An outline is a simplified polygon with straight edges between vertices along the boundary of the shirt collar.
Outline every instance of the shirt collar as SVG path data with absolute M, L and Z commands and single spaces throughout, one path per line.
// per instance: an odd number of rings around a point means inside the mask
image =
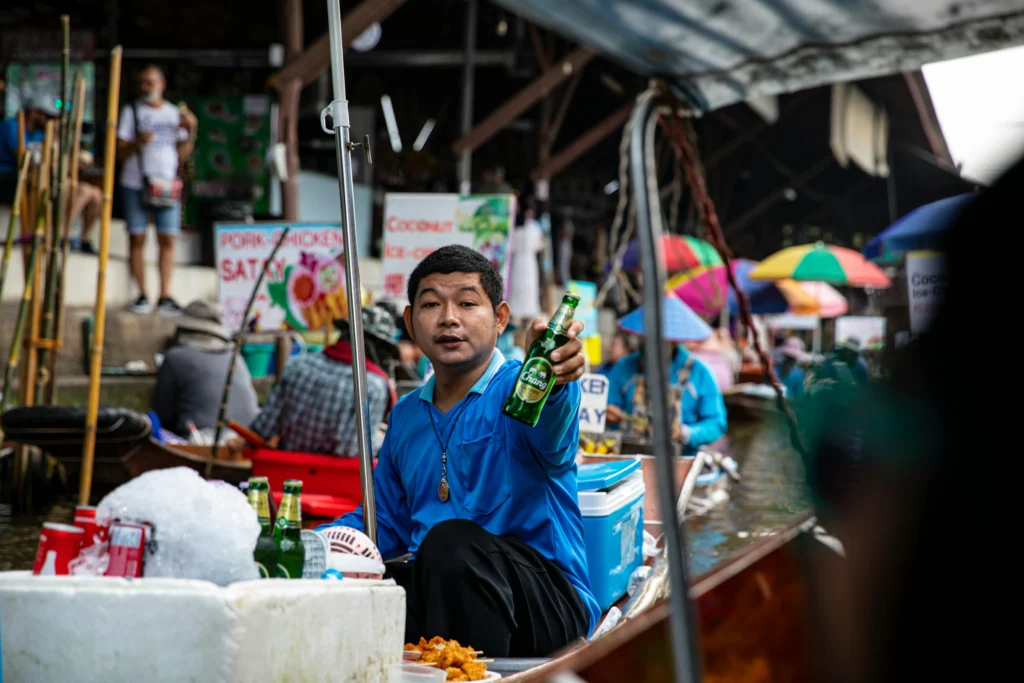
M 499 349 L 495 348 L 490 362 L 484 373 L 469 391 L 470 394 L 474 393 L 481 394 L 485 391 L 489 383 L 497 371 L 505 363 L 505 357 Z M 419 393 L 420 399 L 432 404 L 433 402 L 435 382 L 435 377 L 433 374 L 426 382 L 421 389 Z

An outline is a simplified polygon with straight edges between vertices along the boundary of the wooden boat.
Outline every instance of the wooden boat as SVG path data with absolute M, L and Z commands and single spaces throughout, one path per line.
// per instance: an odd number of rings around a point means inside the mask
M 772 536 L 763 538 L 729 556 L 719 566 L 692 581 L 689 592 L 699 615 L 700 645 L 705 681 L 785 681 L 795 683 L 813 679 L 809 619 L 809 585 L 805 576 L 806 552 L 833 552 L 810 538 L 814 517 L 804 516 Z M 590 683 L 609 683 L 630 680 L 658 683 L 674 681 L 669 629 L 669 605 L 661 600 L 650 609 L 619 624 L 602 637 L 571 647 L 549 660 L 496 660 L 490 668 L 503 674 L 503 681 L 510 683 L 550 680 L 559 674 L 571 673 Z
M 747 422 L 760 421 L 780 414 L 774 392 L 768 385 L 757 383 L 744 382 L 723 391 L 723 397 L 730 422 Z
M 355 509 L 361 500 L 358 459 L 252 448 L 240 455 L 220 447 L 210 478 L 237 485 L 254 475 L 268 477 L 275 499 L 279 500 L 285 479 L 294 478 L 304 481 L 302 508 L 304 526 L 316 526 Z M 97 426 L 97 444 L 93 475 L 92 502 L 96 502 L 113 489 L 146 472 L 177 467 L 187 467 L 204 475 L 210 452 L 209 446 L 171 445 L 161 443 L 153 437 L 149 419 L 144 415 L 125 409 L 105 408 L 99 411 Z M 85 411 L 79 408 L 37 406 L 8 410 L 0 420 L 8 441 L 36 446 L 58 460 L 64 467 L 70 484 L 76 487 L 80 473 Z

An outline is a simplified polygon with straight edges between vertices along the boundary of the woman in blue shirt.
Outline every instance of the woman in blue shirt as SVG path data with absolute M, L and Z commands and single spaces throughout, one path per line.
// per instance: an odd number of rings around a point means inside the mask
M 802 366 L 810 361 L 810 356 L 805 352 L 803 341 L 797 337 L 789 337 L 776 348 L 780 362 L 776 369 L 776 374 L 786 389 L 786 397 L 791 400 L 797 400 L 804 395 L 805 371 Z
M 722 394 L 710 369 L 702 362 L 693 357 L 681 344 L 688 341 L 701 341 L 711 336 L 712 329 L 673 293 L 665 296 L 662 337 L 670 346 L 672 389 L 673 407 L 671 412 L 674 438 L 681 442 L 687 455 L 694 453 L 698 447 L 712 443 L 724 435 L 727 427 L 726 411 Z M 644 368 L 645 359 L 641 351 L 622 358 L 609 372 L 609 405 L 607 418 L 608 424 L 622 424 L 626 433 L 651 438 L 651 429 L 648 415 L 650 410 Z M 642 306 L 619 320 L 619 328 L 625 332 L 644 337 Z

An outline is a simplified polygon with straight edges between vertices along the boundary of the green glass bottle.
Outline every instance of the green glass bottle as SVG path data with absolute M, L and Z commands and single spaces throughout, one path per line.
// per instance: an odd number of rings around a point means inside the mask
M 305 560 L 305 551 L 301 536 L 301 492 L 302 484 L 300 480 L 289 479 L 284 482 L 284 490 L 274 529 L 274 540 L 278 550 L 277 576 L 281 578 L 301 579 Z
M 511 393 L 505 403 L 503 409 L 504 414 L 531 426 L 535 426 L 539 420 L 543 407 L 555 384 L 556 379 L 551 358 L 551 353 L 568 342 L 567 332 L 571 324 L 580 299 L 578 295 L 566 292 L 563 296 L 561 303 L 543 335 L 532 343 Z
M 260 573 L 260 578 L 269 578 L 277 575 L 278 551 L 270 519 L 269 498 L 269 483 L 267 477 L 249 477 L 248 500 L 257 515 L 261 529 L 254 552 L 254 561 Z

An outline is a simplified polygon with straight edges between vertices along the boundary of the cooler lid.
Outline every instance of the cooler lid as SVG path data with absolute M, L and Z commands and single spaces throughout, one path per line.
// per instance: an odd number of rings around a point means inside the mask
M 641 462 L 639 458 L 634 459 L 577 465 L 577 481 L 578 491 L 592 491 L 609 488 L 627 477 L 641 467 Z

